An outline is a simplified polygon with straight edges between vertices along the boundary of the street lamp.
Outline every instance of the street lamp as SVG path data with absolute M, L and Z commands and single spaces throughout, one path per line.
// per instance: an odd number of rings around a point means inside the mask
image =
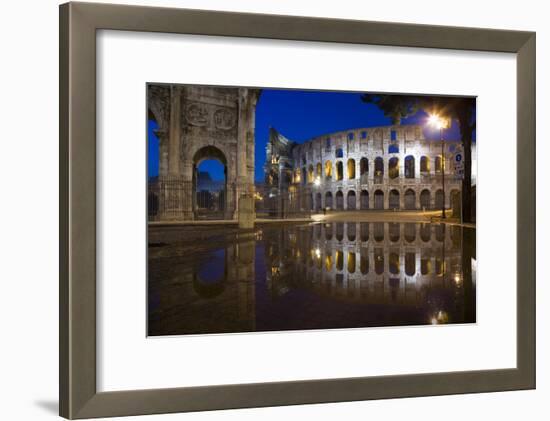
M 445 155 L 444 151 L 443 130 L 446 126 L 446 120 L 437 114 L 430 114 L 428 120 L 428 124 L 433 127 L 438 128 L 440 132 L 441 152 L 441 164 L 442 182 L 442 186 L 443 198 L 441 210 L 442 214 L 442 219 L 446 219 L 445 210 Z

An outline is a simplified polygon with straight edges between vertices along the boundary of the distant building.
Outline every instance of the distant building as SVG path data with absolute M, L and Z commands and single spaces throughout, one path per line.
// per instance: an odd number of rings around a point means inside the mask
M 318 211 L 326 208 L 340 210 L 373 209 L 415 210 L 441 209 L 444 202 L 446 208 L 460 207 L 461 177 L 455 170 L 455 160 L 463 153 L 460 141 L 444 140 L 444 160 L 441 153 L 441 141 L 425 140 L 421 125 L 395 125 L 388 126 L 353 129 L 319 136 L 302 143 L 293 142 L 272 128 L 266 150 L 266 161 L 264 166 L 265 182 L 265 194 L 271 203 L 266 205 L 282 214 L 299 212 Z M 472 151 L 472 177 L 475 181 L 475 144 Z M 445 189 L 442 188 L 442 171 L 444 171 Z

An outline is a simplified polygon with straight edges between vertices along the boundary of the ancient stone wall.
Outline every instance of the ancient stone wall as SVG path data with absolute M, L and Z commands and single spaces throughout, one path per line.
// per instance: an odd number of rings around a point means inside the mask
M 444 164 L 442 158 L 442 145 L 440 141 L 425 140 L 421 126 L 415 125 L 390 126 L 354 129 L 320 136 L 300 144 L 290 141 L 272 129 L 270 143 L 267 147 L 267 159 L 264 167 L 267 185 L 272 187 L 272 195 L 288 195 L 290 206 L 304 210 L 319 210 L 325 208 L 345 210 L 360 209 L 398 209 L 402 210 L 440 209 L 444 198 L 446 208 L 450 208 L 460 198 L 461 180 L 454 172 L 453 160 L 462 147 L 458 141 L 443 140 Z M 443 181 L 442 166 L 445 170 L 445 190 L 443 195 Z M 290 143 L 292 147 L 282 148 L 281 145 Z

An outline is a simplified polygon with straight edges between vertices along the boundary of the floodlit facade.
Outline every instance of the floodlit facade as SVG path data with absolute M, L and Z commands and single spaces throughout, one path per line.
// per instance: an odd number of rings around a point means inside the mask
M 266 162 L 264 166 L 267 200 L 271 203 L 270 207 L 281 213 L 290 213 L 303 211 L 340 210 L 418 210 L 441 209 L 444 202 L 445 208 L 460 211 L 461 175 L 455 172 L 455 162 L 463 156 L 461 143 L 455 140 L 444 140 L 442 153 L 442 142 L 425 139 L 420 125 L 395 125 L 381 127 L 361 128 L 333 133 L 317 137 L 302 143 L 293 142 L 272 128 L 266 151 Z M 472 177 L 475 181 L 475 144 L 472 150 Z

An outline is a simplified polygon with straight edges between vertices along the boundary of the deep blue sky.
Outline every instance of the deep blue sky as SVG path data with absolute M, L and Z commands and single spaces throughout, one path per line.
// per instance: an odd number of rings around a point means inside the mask
M 358 93 L 308 91 L 269 89 L 263 89 L 256 110 L 255 178 L 257 182 L 263 180 L 263 166 L 265 159 L 265 149 L 269 134 L 269 127 L 274 127 L 287 138 L 300 143 L 314 137 L 333 132 L 355 128 L 388 125 L 392 123 L 375 105 L 363 103 Z M 153 132 L 156 125 L 155 121 L 150 121 L 148 126 L 149 132 L 149 157 L 148 168 L 150 177 L 158 174 L 158 140 Z M 223 180 L 223 167 L 214 161 L 209 160 L 203 162 L 200 167 L 200 171 L 208 171 L 213 179 Z M 403 120 L 401 124 L 425 124 L 427 116 L 424 112 L 420 112 L 415 115 Z M 457 124 L 453 121 L 453 126 L 445 132 L 445 138 L 451 140 L 458 140 L 460 136 Z M 439 131 L 427 127 L 424 131 L 425 137 L 429 139 L 439 139 Z

